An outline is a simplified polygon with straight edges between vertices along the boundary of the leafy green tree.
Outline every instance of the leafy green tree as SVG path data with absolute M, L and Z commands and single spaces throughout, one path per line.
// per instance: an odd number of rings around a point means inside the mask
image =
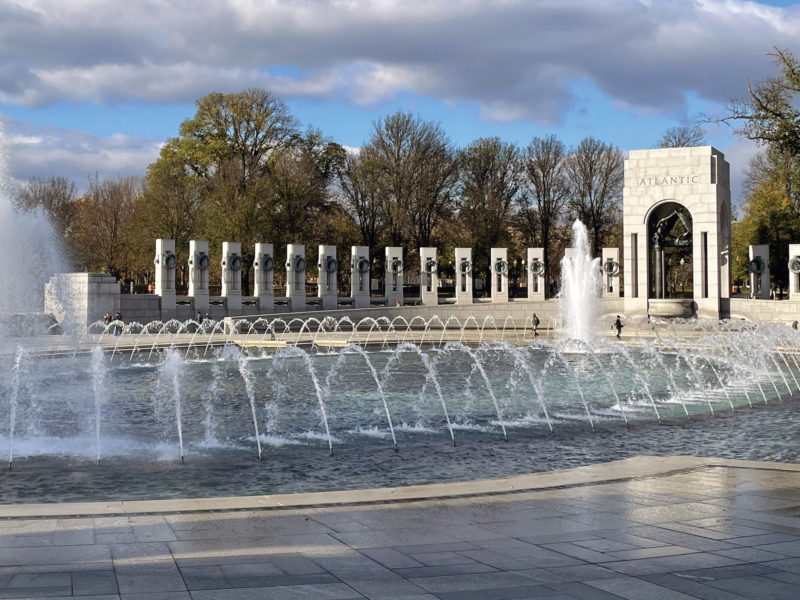
M 742 271 L 748 262 L 747 247 L 752 244 L 768 244 L 770 248 L 770 270 L 773 280 L 773 284 L 783 289 L 787 284 L 788 243 L 800 239 L 800 218 L 780 186 L 770 182 L 765 182 L 751 193 L 744 207 L 744 216 L 734 227 L 733 261 L 732 266 L 735 270 L 734 274 L 743 278 L 747 277 L 747 273 Z

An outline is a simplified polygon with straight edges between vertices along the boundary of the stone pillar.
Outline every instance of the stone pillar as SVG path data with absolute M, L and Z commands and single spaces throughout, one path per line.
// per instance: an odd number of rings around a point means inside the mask
M 286 294 L 291 312 L 306 311 L 305 273 L 306 271 L 305 250 L 304 245 L 294 244 L 288 244 L 287 249 L 286 276 Z
M 255 243 L 254 274 L 254 295 L 256 298 L 258 308 L 260 313 L 270 313 L 274 312 L 274 269 L 275 265 L 273 244 L 265 243 Z
M 222 247 L 222 257 L 221 261 L 222 273 L 222 289 L 221 294 L 225 299 L 225 305 L 229 313 L 233 310 L 237 311 L 241 310 L 242 291 L 241 288 L 241 273 L 243 266 L 243 260 L 241 254 L 241 244 L 238 242 L 223 242 Z
M 602 248 L 602 263 L 601 263 L 603 283 L 603 296 L 616 298 L 620 297 L 620 282 L 621 266 L 619 262 L 619 248 Z
M 544 259 L 544 252 L 543 248 L 527 248 L 527 272 L 528 300 L 544 301 L 545 297 L 546 273 Z
M 438 305 L 438 275 L 437 248 L 433 247 L 420 247 L 420 296 L 422 305 Z
M 789 273 L 789 301 L 800 301 L 800 244 L 789 244 L 789 261 L 788 265 Z
M 506 248 L 491 248 L 490 253 L 491 289 L 491 301 L 507 303 L 509 301 L 508 280 L 508 273 L 509 267 Z
M 318 252 L 318 295 L 321 310 L 335 310 L 338 306 L 338 289 L 337 285 L 338 277 L 338 266 L 336 246 L 328 245 L 319 245 Z
M 190 240 L 189 245 L 188 272 L 189 279 L 188 296 L 192 298 L 193 311 L 199 311 L 205 315 L 209 309 L 209 287 L 208 272 L 210 265 L 210 260 L 207 241 Z
M 353 308 L 370 308 L 370 271 L 369 248 L 366 246 L 351 246 L 351 295 L 353 303 Z
M 456 304 L 473 304 L 473 273 L 472 248 L 455 248 L 456 300 Z
M 687 310 L 695 310 L 698 316 L 717 318 L 729 316 L 731 227 L 729 166 L 722 153 L 710 146 L 631 150 L 625 162 L 623 201 L 624 309 L 628 317 L 636 315 L 675 316 Z M 665 298 L 663 248 L 656 248 L 661 236 L 655 228 L 660 220 L 678 212 L 690 217 L 691 239 L 692 265 L 692 298 Z
M 751 298 L 754 293 L 756 298 L 763 299 L 769 298 L 770 290 L 769 249 L 769 245 L 749 245 L 749 263 Z
M 161 297 L 161 311 L 174 311 L 176 307 L 176 298 L 175 279 L 177 263 L 177 258 L 175 254 L 175 241 L 170 239 L 156 239 L 156 252 L 154 260 L 155 270 L 155 294 Z M 172 318 L 172 314 L 166 318 Z M 162 318 L 166 315 L 162 314 Z
M 385 247 L 385 302 L 386 306 L 403 306 L 403 251 L 402 247 Z

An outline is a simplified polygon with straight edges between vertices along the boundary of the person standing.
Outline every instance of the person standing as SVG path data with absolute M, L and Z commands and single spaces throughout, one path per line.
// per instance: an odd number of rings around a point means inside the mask
M 617 339 L 621 339 L 621 331 L 624 326 L 622 322 L 621 323 L 621 319 L 620 315 L 617 315 L 615 321 L 612 328 L 616 329 L 616 337 Z
M 538 337 L 538 326 L 540 325 L 540 321 L 536 313 L 533 313 L 532 321 L 533 323 L 533 329 L 534 337 Z

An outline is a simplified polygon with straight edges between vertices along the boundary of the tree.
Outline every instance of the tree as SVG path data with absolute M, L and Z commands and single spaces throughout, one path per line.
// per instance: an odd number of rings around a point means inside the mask
M 342 146 L 323 137 L 319 130 L 310 130 L 304 135 L 295 137 L 290 144 L 275 153 L 271 162 L 271 167 L 267 177 L 272 198 L 271 208 L 276 226 L 276 238 L 291 242 L 310 242 L 315 232 L 314 223 L 319 216 L 328 209 L 329 199 L 329 188 L 342 168 L 345 160 L 346 153 Z
M 361 244 L 372 248 L 377 245 L 383 224 L 381 216 L 379 169 L 375 162 L 370 160 L 362 153 L 348 154 L 345 159 L 343 167 L 339 174 L 339 181 L 344 203 L 353 216 L 359 228 Z
M 512 144 L 506 143 L 495 137 L 477 139 L 459 153 L 460 187 L 457 201 L 458 217 L 475 252 L 474 259 L 476 263 L 488 265 L 491 247 L 497 246 L 501 241 L 508 242 L 510 221 L 513 206 L 519 196 L 521 169 L 518 149 Z
M 592 250 L 594 256 L 599 256 L 604 238 L 616 219 L 622 193 L 624 174 L 623 156 L 620 150 L 595 138 L 587 137 L 580 142 L 578 146 L 566 159 L 565 170 L 570 189 L 569 208 L 585 225 L 591 236 Z
M 677 148 L 684 147 L 701 146 L 706 144 L 705 135 L 701 127 L 697 125 L 691 126 L 683 125 L 667 129 L 657 144 L 658 148 Z
M 298 133 L 296 120 L 283 102 L 265 90 L 249 89 L 242 92 L 229 94 L 211 93 L 198 100 L 196 115 L 180 124 L 179 137 L 168 140 L 155 164 L 149 169 L 150 199 L 154 202 L 167 202 L 170 193 L 174 193 L 173 200 L 183 207 L 192 206 L 192 211 L 200 217 L 193 229 L 212 243 L 225 241 L 241 241 L 246 266 L 252 261 L 253 243 L 272 233 L 275 195 L 269 176 L 277 163 L 277 156 L 303 136 Z M 243 272 L 243 290 L 249 286 L 249 268 Z
M 539 231 L 542 246 L 544 250 L 544 260 L 548 275 L 552 280 L 554 272 L 551 254 L 554 228 L 562 217 L 563 209 L 569 196 L 569 188 L 566 177 L 566 163 L 567 153 L 564 144 L 554 135 L 543 138 L 534 138 L 526 149 L 523 158 L 524 169 L 529 193 L 523 197 L 523 210 L 534 218 Z
M 99 270 L 119 277 L 128 270 L 131 233 L 130 226 L 134 205 L 141 190 L 141 180 L 133 176 L 101 180 L 96 174 L 90 178 L 88 193 L 77 202 L 78 210 L 76 225 L 76 235 L 79 262 L 90 270 Z
M 180 147 L 190 168 L 199 175 L 210 178 L 221 164 L 231 161 L 237 162 L 238 183 L 243 193 L 251 178 L 265 173 L 269 168 L 269 159 L 272 153 L 289 143 L 297 134 L 297 121 L 289 112 L 285 103 L 267 91 L 259 89 L 249 89 L 243 92 L 229 94 L 211 93 L 198 100 L 196 114 L 182 123 L 179 130 Z
M 17 190 L 14 201 L 18 208 L 24 211 L 43 210 L 55 230 L 67 242 L 72 237 L 76 213 L 77 186 L 65 177 L 51 177 L 46 179 L 38 178 L 31 178 L 27 184 Z
M 710 119 L 717 122 L 734 123 L 738 126 L 737 133 L 762 145 L 777 148 L 778 151 L 794 156 L 800 155 L 800 61 L 789 51 L 776 48 L 770 54 L 780 71 L 780 76 L 768 78 L 753 85 L 747 84 L 748 98 L 733 101 L 728 104 L 729 115 L 720 119 Z
M 788 244 L 792 241 L 800 239 L 800 218 L 785 195 L 781 185 L 766 181 L 751 193 L 744 208 L 744 216 L 735 226 L 736 239 L 733 248 L 733 266 L 741 276 L 742 266 L 748 262 L 747 247 L 753 244 L 768 244 L 770 248 L 770 269 L 774 284 L 782 288 L 788 284 L 785 265 L 788 261 Z
M 409 243 L 419 246 L 426 246 L 431 243 L 434 229 L 452 205 L 452 191 L 457 178 L 457 166 L 454 150 L 449 139 L 438 124 L 423 121 L 407 113 L 398 112 L 374 123 L 373 135 L 361 151 L 364 160 L 370 162 L 380 175 L 381 214 L 391 245 L 405 245 Z

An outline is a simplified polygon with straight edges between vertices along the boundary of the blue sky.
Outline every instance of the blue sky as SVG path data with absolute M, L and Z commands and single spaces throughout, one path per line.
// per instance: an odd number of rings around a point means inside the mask
M 697 0 L 402 0 L 210 0 L 206 2 L 143 0 L 132 4 L 99 0 L 0 0 L 0 113 L 4 121 L 6 156 L 12 178 L 19 182 L 35 176 L 65 175 L 84 188 L 89 174 L 105 176 L 142 175 L 164 140 L 177 134 L 180 122 L 194 113 L 194 100 L 211 91 L 230 92 L 252 87 L 267 88 L 285 100 L 297 118 L 350 148 L 366 142 L 376 119 L 400 109 L 440 123 L 458 146 L 482 136 L 496 136 L 525 146 L 533 136 L 556 134 L 571 146 L 590 134 L 626 150 L 653 146 L 668 127 L 693 122 L 699 113 L 724 114 L 727 100 L 746 95 L 746 80 L 757 81 L 776 72 L 767 52 L 774 46 L 800 52 L 800 3 L 787 1 Z M 748 160 L 758 150 L 725 127 L 708 126 L 707 141 L 724 151 L 732 166 L 735 196 Z

